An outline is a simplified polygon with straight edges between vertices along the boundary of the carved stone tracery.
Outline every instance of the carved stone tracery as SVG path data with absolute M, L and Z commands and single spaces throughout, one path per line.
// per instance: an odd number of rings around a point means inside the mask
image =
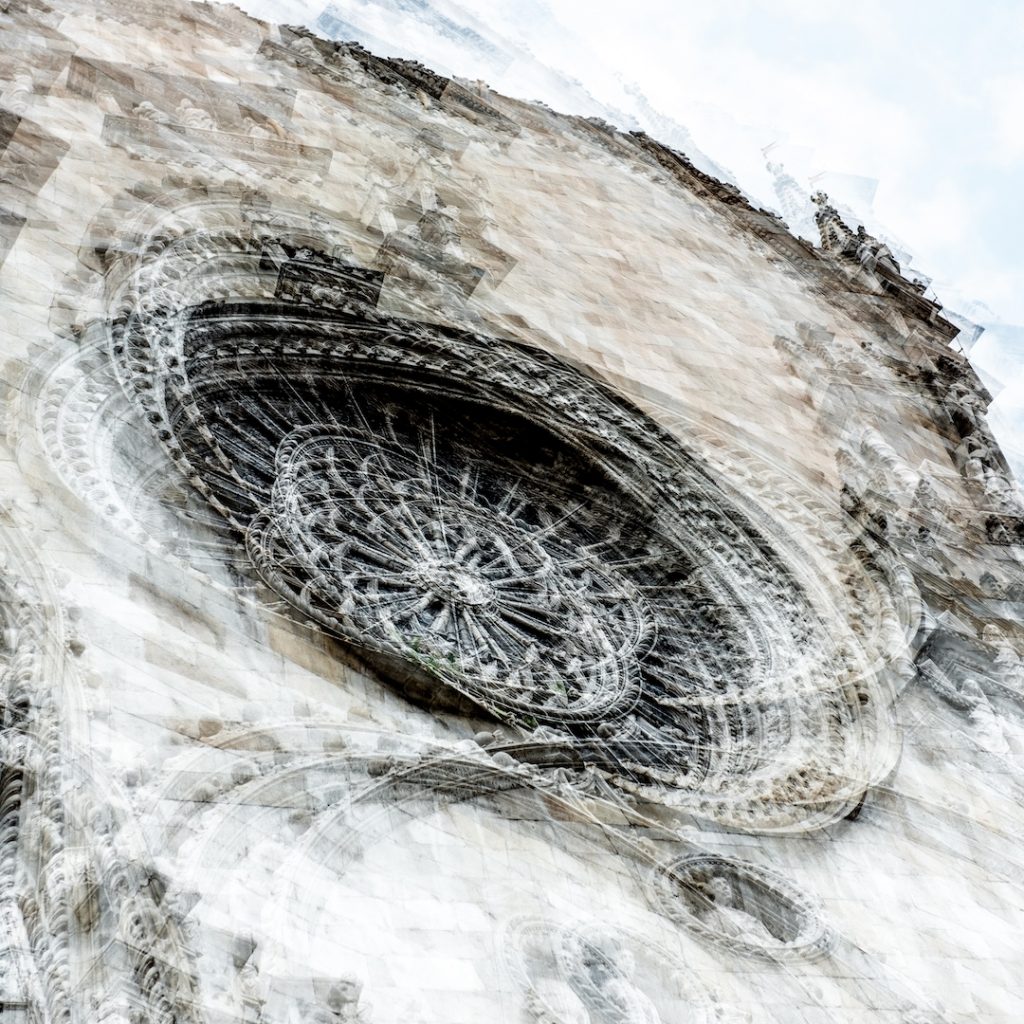
M 412 695 L 467 710 L 461 700 L 526 730 L 554 726 L 563 767 L 597 766 L 619 788 L 751 828 L 813 827 L 854 807 L 883 762 L 874 748 L 887 737 L 885 693 L 865 700 L 876 684 L 855 636 L 831 636 L 821 623 L 834 617 L 792 538 L 750 501 L 727 491 L 679 441 L 610 389 L 543 351 L 489 335 L 384 316 L 377 307 L 382 273 L 356 264 L 338 226 L 257 201 L 183 191 L 141 196 L 102 260 L 112 327 L 106 345 L 87 329 L 88 342 L 54 378 L 52 455 L 68 485 L 91 489 L 117 522 L 153 546 L 149 523 L 184 516 L 191 546 L 205 514 L 210 536 L 194 554 L 200 567 L 215 557 L 257 574 L 306 618 L 355 644 Z M 131 424 L 132 451 L 147 429 L 162 445 L 192 497 L 159 472 L 158 457 L 139 448 L 137 486 L 112 485 L 100 451 L 67 452 L 61 432 L 114 411 L 118 423 Z M 103 391 L 103 364 L 114 370 L 125 400 Z M 93 383 L 84 391 L 73 381 L 78 363 Z
M 256 515 L 245 536 L 254 565 L 277 592 L 294 594 L 302 609 L 335 630 L 449 678 L 484 705 L 561 721 L 595 721 L 630 708 L 638 698 L 636 655 L 651 627 L 651 617 L 634 585 L 584 547 L 570 543 L 582 528 L 523 477 L 500 478 L 493 468 L 467 457 L 456 467 L 439 461 L 436 452 L 417 451 L 326 424 L 316 424 L 288 433 L 279 446 L 271 502 Z

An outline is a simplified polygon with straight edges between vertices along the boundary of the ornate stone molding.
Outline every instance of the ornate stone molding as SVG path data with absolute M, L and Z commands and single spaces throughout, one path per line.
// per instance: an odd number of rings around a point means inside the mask
M 101 777 L 88 754 L 75 748 L 64 720 L 68 692 L 76 685 L 68 655 L 75 653 L 74 637 L 65 629 L 65 610 L 50 586 L 33 578 L 42 573 L 38 564 L 27 566 L 21 552 L 0 553 L 0 713 L 0 754 L 0 911 L 7 920 L 7 945 L 0 948 L 3 1005 L 24 1010 L 28 1021 L 72 1022 L 76 1005 L 88 1005 L 96 1020 L 119 1024 L 134 1019 L 198 1021 L 191 955 L 178 910 L 160 888 L 160 879 L 109 778 Z M 114 951 L 98 966 L 90 961 L 97 949 Z
M 819 957 L 827 953 L 836 938 L 825 921 L 818 901 L 778 873 L 736 859 L 706 854 L 685 856 L 661 865 L 652 880 L 655 901 L 662 910 L 700 938 L 720 947 L 745 956 L 778 961 Z

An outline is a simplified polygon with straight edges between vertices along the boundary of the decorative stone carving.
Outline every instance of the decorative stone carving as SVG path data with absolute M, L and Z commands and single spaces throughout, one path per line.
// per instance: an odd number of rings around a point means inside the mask
M 790 882 L 775 872 L 730 858 L 697 853 L 662 865 L 653 878 L 654 893 L 659 904 L 671 917 L 708 942 L 742 955 L 774 960 L 817 957 L 828 951 L 834 939 L 816 900 L 801 892 Z
M 828 196 L 823 192 L 818 191 L 811 196 L 811 200 L 818 208 L 814 218 L 820 234 L 821 246 L 825 251 L 839 255 L 851 255 L 857 252 L 853 234 L 836 209 L 828 201 Z
M 3 764 L 0 780 L 0 911 L 7 915 L 7 950 L 0 946 L 0 975 L 16 988 L 14 1004 L 21 1003 L 32 1020 L 71 1021 L 73 1001 L 70 944 L 72 935 L 92 935 L 99 947 L 117 944 L 125 967 L 119 981 L 148 1018 L 194 1021 L 194 992 L 187 946 L 171 899 L 164 899 L 155 873 L 131 838 L 131 827 L 115 827 L 115 808 L 100 809 L 76 792 L 81 763 L 62 761 L 62 727 L 56 697 L 67 670 L 57 670 L 52 645 L 61 648 L 60 613 L 45 607 L 41 597 L 5 557 L 0 585 L 0 699 L 3 709 L 0 737 Z M 117 1018 L 117 999 L 103 989 L 103 976 L 89 981 L 82 993 L 94 1001 L 97 1019 Z M 69 822 L 79 823 L 76 846 L 68 842 Z M 41 673 L 44 664 L 54 673 L 43 680 Z
M 679 960 L 645 938 L 601 926 L 569 925 L 551 920 L 519 919 L 506 926 L 504 940 L 509 970 L 521 987 L 529 1020 L 538 1024 L 669 1024 L 708 1024 L 721 1018 L 700 982 Z
M 904 277 L 890 247 L 884 242 L 867 233 L 864 225 L 858 225 L 856 230 L 851 229 L 837 209 L 829 201 L 826 193 L 818 191 L 811 196 L 811 200 L 818 208 L 814 218 L 820 235 L 821 248 L 830 255 L 858 264 L 868 278 L 876 281 L 882 290 L 901 294 L 917 305 L 929 301 L 922 298 L 929 282 L 916 277 L 909 279 Z
M 581 507 L 570 525 L 565 510 L 531 480 L 513 476 L 497 482 L 495 468 L 458 449 L 444 462 L 439 451 L 391 444 L 328 424 L 314 424 L 287 434 L 278 447 L 271 503 L 257 514 L 245 534 L 253 563 L 271 586 L 337 632 L 421 666 L 441 680 L 449 680 L 486 706 L 556 721 L 599 721 L 633 707 L 638 697 L 636 654 L 655 624 L 636 588 L 583 545 L 586 534 L 601 527 Z M 431 421 L 425 442 L 444 428 Z
M 348 1024 L 371 1024 L 372 1020 L 369 1008 L 361 1003 L 363 983 L 352 975 L 335 979 L 313 979 L 314 999 L 303 1004 L 297 1013 L 294 1003 L 288 1011 L 288 1021 L 294 1018 L 297 1024 Z
M 1020 530 L 1006 472 L 983 419 L 988 397 L 948 342 L 954 332 L 876 240 L 827 217 L 835 248 L 819 254 L 678 152 L 595 118 L 569 118 L 397 61 L 251 20 L 232 7 L 164 0 L 11 0 L 1 4 L 0 93 L 16 113 L 1 123 L 0 255 L 6 301 L 2 533 L 41 539 L 40 570 L 4 569 L 0 745 L 0 1015 L 66 1024 L 301 1024 L 369 1018 L 357 971 L 387 1021 L 554 1020 L 694 1024 L 724 1017 L 680 958 L 690 955 L 719 998 L 753 1006 L 756 1020 L 897 1019 L 927 991 L 996 1020 L 1001 986 L 1022 994 L 1006 971 L 1007 893 L 1019 878 Z M 803 880 L 833 857 L 849 897 L 834 909 L 851 938 L 811 967 L 818 907 L 793 884 L 710 854 L 703 845 L 804 862 Z M 494 922 L 527 910 L 549 914 L 520 944 L 522 971 L 502 985 Z M 642 882 L 669 849 L 679 862 L 653 912 Z M 921 684 L 896 700 L 923 643 Z M 81 607 L 74 615 L 47 587 L 51 573 Z M 932 644 L 929 629 L 959 637 L 952 654 Z
M 699 792 L 704 814 L 733 816 L 750 828 L 767 809 L 753 793 L 772 793 L 772 818 L 814 819 L 857 804 L 885 704 L 852 697 L 845 681 L 864 673 L 829 637 L 797 576 L 814 573 L 780 556 L 751 519 L 764 514 L 740 509 L 677 441 L 609 390 L 548 355 L 490 337 L 385 317 L 369 305 L 364 270 L 293 246 L 279 218 L 276 238 L 180 229 L 167 238 L 157 226 L 146 258 L 111 267 L 118 321 L 108 351 L 123 386 L 187 480 L 245 541 L 252 561 L 267 582 L 306 616 L 366 649 L 391 673 L 396 656 L 417 675 L 454 688 L 492 713 L 525 726 L 563 723 L 578 759 L 606 767 L 617 785 L 648 798 L 687 802 Z M 207 199 L 205 207 L 174 211 L 174 221 L 236 213 Z M 823 677 L 838 680 L 808 705 L 809 690 Z M 328 279 L 315 307 L 306 304 L 311 283 Z M 818 752 L 793 764 L 784 749 L 810 749 Z M 175 296 L 181 280 L 189 280 L 189 298 Z M 832 738 L 850 729 L 850 746 Z

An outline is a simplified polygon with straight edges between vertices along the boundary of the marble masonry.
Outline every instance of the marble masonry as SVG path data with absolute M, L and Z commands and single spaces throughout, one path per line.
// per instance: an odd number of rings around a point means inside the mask
M 731 1024 L 992 1024 L 1024 1020 L 1024 503 L 985 421 L 989 396 L 958 345 L 957 328 L 888 250 L 819 195 L 787 216 L 817 221 L 819 247 L 655 139 L 496 94 L 485 87 L 216 6 L 169 0 L 0 0 L 0 343 L 2 398 L 0 517 L 0 1020 L 5 1024 Z

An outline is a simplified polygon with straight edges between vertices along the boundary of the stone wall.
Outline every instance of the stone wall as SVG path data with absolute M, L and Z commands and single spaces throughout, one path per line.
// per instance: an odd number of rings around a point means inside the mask
M 3 771 L 0 777 L 0 1013 L 5 1021 L 373 1021 L 377 1024 L 1012 1021 L 1021 1016 L 1022 555 L 1024 507 L 985 422 L 986 395 L 940 312 L 872 238 L 857 233 L 820 197 L 820 250 L 658 141 L 493 94 L 486 87 L 252 20 L 230 7 L 177 3 L 6 0 L 0 19 L 0 284 L 5 424 L 1 453 Z

